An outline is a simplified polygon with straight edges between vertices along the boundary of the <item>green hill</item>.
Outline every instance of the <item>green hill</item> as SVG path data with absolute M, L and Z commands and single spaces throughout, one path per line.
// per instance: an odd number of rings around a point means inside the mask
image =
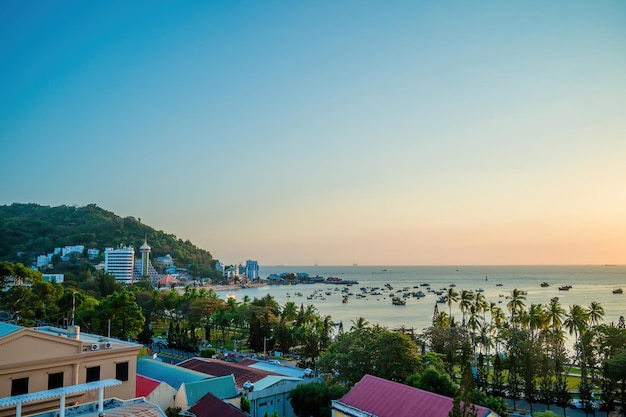
M 83 245 L 87 248 L 96 248 L 102 250 L 106 247 L 116 247 L 121 244 L 134 246 L 137 251 L 146 236 L 152 249 L 152 258 L 168 254 L 173 257 L 178 267 L 187 268 L 195 277 L 208 277 L 215 276 L 215 262 L 209 252 L 194 245 L 188 240 L 184 241 L 162 231 L 158 231 L 142 223 L 133 217 L 120 217 L 93 204 L 83 207 L 61 206 L 53 207 L 34 204 L 16 204 L 0 206 L 0 260 L 32 264 L 38 255 L 51 253 L 55 247 L 61 247 L 69 245 Z

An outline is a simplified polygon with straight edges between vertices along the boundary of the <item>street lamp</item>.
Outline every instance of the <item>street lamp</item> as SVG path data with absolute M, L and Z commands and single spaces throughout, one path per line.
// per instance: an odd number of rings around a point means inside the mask
M 272 336 L 268 338 L 266 337 L 262 338 L 264 339 L 264 356 L 266 361 L 268 360 L 267 353 L 266 344 L 267 340 L 270 340 L 274 337 Z

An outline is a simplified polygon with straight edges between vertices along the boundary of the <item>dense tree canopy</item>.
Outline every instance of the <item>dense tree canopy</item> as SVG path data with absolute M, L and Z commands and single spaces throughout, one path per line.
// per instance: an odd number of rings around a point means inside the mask
M 30 265 L 36 256 L 53 252 L 54 247 L 63 247 L 69 245 L 83 245 L 87 248 L 97 248 L 102 250 L 106 247 L 115 247 L 121 244 L 140 247 L 146 235 L 154 256 L 171 255 L 176 261 L 179 267 L 187 268 L 192 275 L 199 277 L 219 277 L 214 268 L 215 262 L 208 251 L 198 248 L 189 241 L 184 241 L 171 234 L 156 230 L 144 224 L 140 220 L 133 217 L 120 217 L 93 204 L 84 207 L 62 206 L 52 207 L 33 204 L 14 204 L 0 206 L 0 260 L 7 260 Z

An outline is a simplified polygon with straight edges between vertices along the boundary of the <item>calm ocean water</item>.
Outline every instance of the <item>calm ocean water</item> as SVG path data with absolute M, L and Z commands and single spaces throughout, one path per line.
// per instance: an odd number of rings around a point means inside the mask
M 323 284 L 275 285 L 231 291 L 218 291 L 221 298 L 234 295 L 239 302 L 246 294 L 252 299 L 271 294 L 281 306 L 292 300 L 297 306 L 313 304 L 320 314 L 331 316 L 336 323 L 341 321 L 347 330 L 358 317 L 363 317 L 372 324 L 376 323 L 392 329 L 402 326 L 420 331 L 431 325 L 434 307 L 439 296 L 426 292 L 425 287 L 419 287 L 421 283 L 429 283 L 432 290 L 446 289 L 451 283 L 456 285 L 456 291 L 483 289 L 486 300 L 498 303 L 508 316 L 506 296 L 515 288 L 528 292 L 525 303 L 527 307 L 532 303 L 547 305 L 552 297 L 557 297 L 567 312 L 572 304 L 587 306 L 593 301 L 601 303 L 605 310 L 605 323 L 616 322 L 621 314 L 626 316 L 626 294 L 613 294 L 612 289 L 620 287 L 626 289 L 626 266 L 461 266 L 457 267 L 441 266 L 345 266 L 279 266 L 260 268 L 260 278 L 267 278 L 271 273 L 305 272 L 312 276 L 333 276 L 348 280 L 355 280 L 360 283 L 347 288 L 354 294 L 347 303 L 342 303 L 341 289 L 346 286 Z M 408 298 L 405 306 L 393 306 L 388 291 L 379 296 L 356 297 L 362 287 L 383 287 L 388 283 L 396 290 L 408 287 L 413 291 L 416 285 L 427 294 L 423 299 Z M 452 313 L 460 323 L 462 316 L 457 304 L 453 304 Z M 320 298 L 306 299 L 317 290 L 324 296 L 324 300 Z M 561 291 L 557 288 L 562 285 L 572 285 L 570 291 Z M 448 304 L 439 304 L 439 310 L 448 312 Z M 541 282 L 548 282 L 550 287 L 540 287 Z M 326 295 L 326 291 L 331 291 L 331 295 Z

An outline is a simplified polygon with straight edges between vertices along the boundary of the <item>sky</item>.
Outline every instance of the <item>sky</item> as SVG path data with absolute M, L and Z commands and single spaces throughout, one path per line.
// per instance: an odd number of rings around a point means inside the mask
M 33 203 L 52 206 L 96 204 L 119 215 L 140 218 L 143 223 L 194 243 L 228 265 L 254 258 L 262 265 L 519 265 L 626 263 L 626 3 L 622 1 L 297 1 L 5 1 L 0 2 L 0 204 Z

